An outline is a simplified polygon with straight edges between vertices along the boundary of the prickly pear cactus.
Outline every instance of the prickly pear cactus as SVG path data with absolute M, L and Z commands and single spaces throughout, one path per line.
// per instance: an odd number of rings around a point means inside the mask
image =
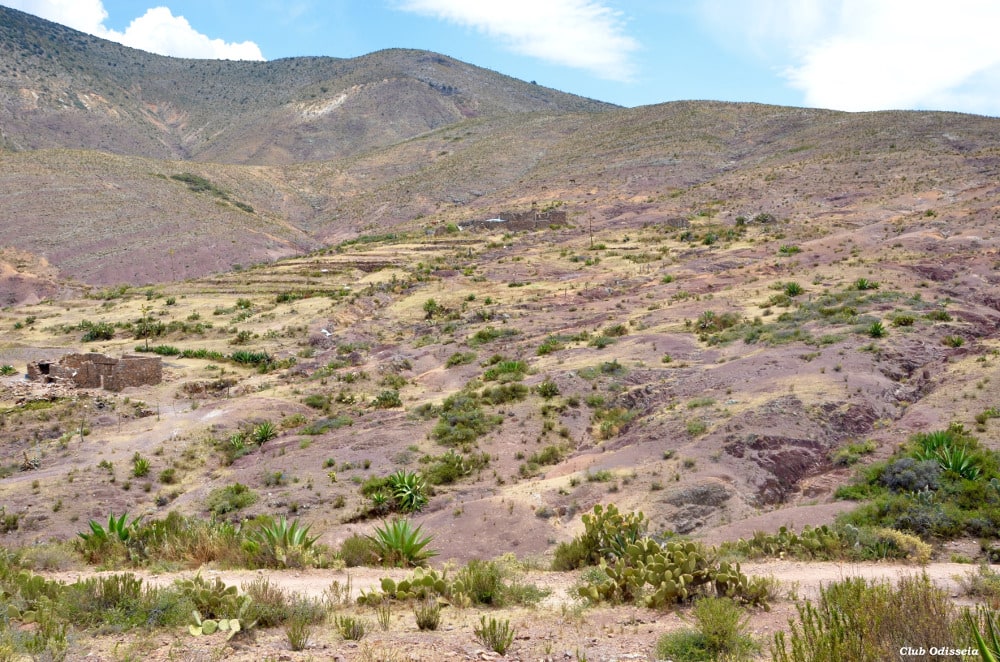
M 376 605 L 387 599 L 402 601 L 415 600 L 424 600 L 440 596 L 452 599 L 466 591 L 460 580 L 448 580 L 445 573 L 432 569 L 416 568 L 411 576 L 398 582 L 388 577 L 382 578 L 380 582 L 381 591 L 374 591 L 362 592 L 358 599 L 358 603 L 362 605 Z
M 601 558 L 600 567 L 607 579 L 578 588 L 579 595 L 593 602 L 638 602 L 650 608 L 665 609 L 713 588 L 718 595 L 731 597 L 749 603 L 765 606 L 767 597 L 766 581 L 749 578 L 742 573 L 738 564 L 718 563 L 713 551 L 697 543 L 686 541 L 670 541 L 662 544 L 649 537 L 631 538 L 643 523 L 641 512 L 636 516 L 622 516 L 612 505 L 605 509 L 597 505 L 593 516 L 584 516 L 588 534 L 599 531 L 600 527 L 613 526 L 618 522 L 626 522 L 634 527 L 620 537 L 605 531 L 599 535 L 615 541 L 617 546 L 610 559 Z

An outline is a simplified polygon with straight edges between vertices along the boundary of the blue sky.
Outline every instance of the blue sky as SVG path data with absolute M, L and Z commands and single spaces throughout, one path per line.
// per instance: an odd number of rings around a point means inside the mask
M 142 49 L 180 57 L 221 57 L 235 59 L 266 59 L 310 55 L 352 57 L 389 47 L 420 48 L 440 52 L 479 66 L 569 92 L 627 106 L 634 106 L 684 99 L 747 101 L 848 110 L 933 109 L 1000 115 L 1000 41 L 993 32 L 1000 23 L 1000 2 L 989 0 L 787 0 L 369 0 L 8 0 L 0 3 Z

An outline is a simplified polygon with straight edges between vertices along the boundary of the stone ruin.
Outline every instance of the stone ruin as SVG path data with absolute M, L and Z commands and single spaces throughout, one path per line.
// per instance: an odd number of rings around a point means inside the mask
M 565 225 L 567 221 L 567 212 L 563 210 L 552 210 L 540 211 L 535 208 L 529 211 L 519 212 L 505 211 L 492 218 L 484 220 L 479 219 L 461 222 L 460 226 L 463 230 L 470 229 L 493 229 L 507 231 L 535 230 L 553 225 Z
M 97 353 L 67 354 L 55 362 L 42 360 L 28 364 L 27 375 L 29 380 L 45 383 L 69 383 L 78 388 L 98 388 L 111 391 L 120 391 L 127 387 L 159 384 L 162 380 L 162 359 L 158 356 L 151 357 L 127 354 L 118 359 Z

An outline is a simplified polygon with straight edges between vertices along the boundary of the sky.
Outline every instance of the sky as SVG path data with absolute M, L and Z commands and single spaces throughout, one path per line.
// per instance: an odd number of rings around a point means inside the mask
M 426 49 L 556 89 L 625 106 L 636 106 L 685 99 L 744 101 L 856 111 L 895 109 L 946 110 L 1000 116 L 1000 2 L 994 0 L 628 0 L 152 0 L 0 0 L 0 4 L 26 11 L 82 31 L 155 53 L 180 57 L 269 60 L 297 56 L 353 57 L 391 47 Z

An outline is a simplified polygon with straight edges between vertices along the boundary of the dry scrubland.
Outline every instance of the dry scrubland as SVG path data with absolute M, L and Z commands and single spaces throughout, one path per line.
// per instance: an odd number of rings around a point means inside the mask
M 1000 337 L 998 120 L 944 113 L 848 113 L 744 104 L 684 102 L 624 110 L 501 76 L 433 53 L 391 50 L 351 60 L 299 58 L 266 63 L 183 61 L 136 52 L 0 7 L 0 523 L 0 659 L 187 660 L 419 660 L 508 658 L 527 660 L 862 660 L 959 658 L 1000 600 L 1000 578 L 988 565 L 1000 558 Z M 78 351 L 161 355 L 165 381 L 117 393 L 25 383 L 26 364 Z M 529 210 L 565 212 L 567 221 L 518 230 L 485 219 Z
M 68 626 L 69 648 L 115 659 L 197 659 L 239 654 L 248 659 L 440 659 L 480 655 L 475 630 L 509 623 L 515 635 L 508 654 L 520 658 L 643 659 L 654 655 L 662 633 L 734 622 L 730 604 L 653 598 L 656 588 L 588 565 L 602 557 L 628 559 L 628 532 L 652 534 L 669 566 L 672 540 L 736 541 L 704 556 L 688 581 L 692 595 L 711 594 L 722 563 L 781 556 L 814 562 L 749 564 L 742 573 L 764 583 L 731 591 L 750 618 L 733 658 L 771 659 L 773 640 L 805 598 L 819 601 L 819 584 L 858 574 L 874 578 L 914 577 L 895 594 L 933 604 L 919 578 L 921 562 L 945 589 L 943 605 L 995 600 L 995 577 L 952 562 L 988 560 L 996 534 L 995 445 L 996 311 L 978 302 L 966 279 L 994 277 L 996 258 L 989 236 L 957 242 L 923 239 L 938 212 L 928 203 L 899 221 L 844 227 L 750 215 L 693 214 L 686 229 L 639 221 L 591 229 L 572 214 L 569 225 L 510 234 L 468 231 L 441 222 L 432 235 L 406 230 L 361 238 L 303 256 L 200 279 L 139 287 L 85 287 L 86 295 L 5 308 L 0 317 L 6 335 L 1 359 L 18 373 L 4 378 L 2 495 L 6 546 L 21 551 L 24 566 L 68 582 L 98 569 L 134 572 L 162 592 L 152 606 L 138 602 L 103 625 L 74 615 L 130 588 L 90 588 L 48 619 Z M 163 385 L 117 393 L 29 387 L 19 376 L 28 360 L 56 357 L 69 349 L 108 352 L 157 351 L 166 361 Z M 350 580 L 355 598 L 413 573 L 372 567 L 379 557 L 406 564 L 390 550 L 371 550 L 365 539 L 398 517 L 419 527 L 439 576 L 440 630 L 418 630 L 415 610 L 434 606 L 414 598 L 386 601 L 387 628 L 378 626 L 379 608 L 333 595 Z M 197 577 L 220 578 L 257 596 L 264 578 L 298 596 L 268 620 L 206 587 L 175 588 L 173 577 Z M 41 631 L 23 613 L 41 611 L 13 573 L 7 579 L 14 642 Z M 611 540 L 586 534 L 580 515 L 612 502 L 624 513 L 643 511 L 646 521 L 618 520 Z M 202 615 L 258 623 L 249 633 L 191 636 L 187 600 L 196 600 Z M 871 482 L 841 493 L 883 505 L 833 525 L 834 516 L 858 505 L 833 496 L 867 465 Z M 927 274 L 934 246 L 949 251 L 939 270 L 962 259 L 962 271 Z M 786 524 L 831 527 L 801 535 L 756 536 Z M 311 632 L 304 652 L 290 652 L 296 626 Z M 350 617 L 367 622 L 368 632 L 356 643 L 348 629 Z M 944 446 L 966 460 L 948 468 L 937 453 Z M 948 644 L 969 646 L 968 629 L 958 628 Z M 676 634 L 690 660 L 702 648 Z M 495 582 L 478 599 L 470 581 Z M 925 244 L 908 259 L 905 246 L 919 237 Z

